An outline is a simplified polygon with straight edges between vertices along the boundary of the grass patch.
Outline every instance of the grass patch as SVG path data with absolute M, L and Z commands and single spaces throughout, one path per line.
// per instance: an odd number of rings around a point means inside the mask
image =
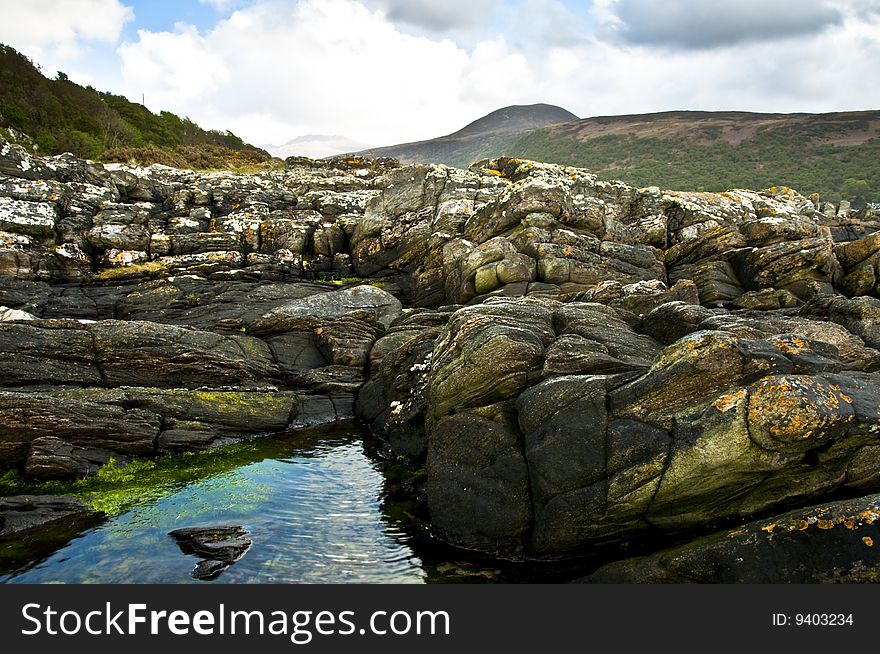
M 125 266 L 114 268 L 108 268 L 100 271 L 92 277 L 96 280 L 114 280 L 126 278 L 133 276 L 146 274 L 148 275 L 165 272 L 168 268 L 164 262 L 156 260 L 144 263 Z

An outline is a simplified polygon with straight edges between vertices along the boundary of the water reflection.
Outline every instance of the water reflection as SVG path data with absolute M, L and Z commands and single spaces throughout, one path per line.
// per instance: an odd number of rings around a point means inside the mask
M 350 433 L 308 441 L 273 439 L 262 442 L 250 455 L 250 461 L 231 461 L 227 470 L 188 471 L 187 480 L 174 480 L 153 489 L 118 515 L 84 533 L 44 559 L 30 563 L 0 577 L 0 583 L 198 583 L 189 576 L 195 561 L 181 553 L 167 532 L 180 527 L 238 523 L 248 528 L 254 544 L 248 553 L 212 583 L 420 583 L 426 580 L 421 561 L 412 549 L 406 527 L 383 513 L 383 478 L 379 463 L 365 452 L 360 434 Z

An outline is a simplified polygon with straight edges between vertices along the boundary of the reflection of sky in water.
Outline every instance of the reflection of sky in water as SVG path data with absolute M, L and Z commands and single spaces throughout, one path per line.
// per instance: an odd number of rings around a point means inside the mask
M 264 582 L 293 583 L 418 583 L 424 580 L 421 563 L 406 544 L 406 535 L 385 522 L 379 505 L 383 478 L 357 442 L 321 445 L 309 451 L 309 457 L 270 458 L 186 485 L 157 500 L 140 504 L 76 539 L 34 567 L 12 576 L 0 576 L 0 580 L 12 583 L 46 583 L 55 581 L 75 583 L 196 583 L 189 574 L 199 559 L 182 554 L 167 532 L 180 527 L 240 523 L 250 531 L 254 544 L 244 557 L 220 575 L 217 581 L 235 583 Z

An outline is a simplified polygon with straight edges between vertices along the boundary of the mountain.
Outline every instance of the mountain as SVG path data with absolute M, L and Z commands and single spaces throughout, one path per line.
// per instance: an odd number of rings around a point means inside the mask
M 579 119 L 576 115 L 560 107 L 546 104 L 534 104 L 530 105 L 517 105 L 505 107 L 494 111 L 487 115 L 476 120 L 447 138 L 463 138 L 505 132 L 518 132 Z
M 589 168 L 603 179 L 618 179 L 637 186 L 658 185 L 663 188 L 716 191 L 732 188 L 764 188 L 776 185 L 790 186 L 807 195 L 817 191 L 826 200 L 852 199 L 859 203 L 880 200 L 880 110 L 818 114 L 763 114 L 759 113 L 679 111 L 637 115 L 606 116 L 558 121 L 551 125 L 503 131 L 496 126 L 505 124 L 499 115 L 514 107 L 496 111 L 451 135 L 417 143 L 373 149 L 370 154 L 397 157 L 403 161 L 466 166 L 475 161 L 503 155 Z
M 369 148 L 369 145 L 338 135 L 314 135 L 313 134 L 298 137 L 282 145 L 265 145 L 261 147 L 274 156 L 283 159 L 292 156 L 303 156 L 316 159 Z
M 0 137 L 19 142 L 44 155 L 71 152 L 77 156 L 108 161 L 135 162 L 144 165 L 156 162 L 178 167 L 207 168 L 245 167 L 271 161 L 269 153 L 246 143 L 230 131 L 205 130 L 189 119 L 164 111 L 156 114 L 124 97 L 77 85 L 59 71 L 54 79 L 46 78 L 29 58 L 10 47 L 0 44 Z
M 434 139 L 385 147 L 367 149 L 359 153 L 369 157 L 388 156 L 399 159 L 405 163 L 443 163 L 454 166 L 466 167 L 475 160 L 495 155 L 506 154 L 502 148 L 515 135 L 538 128 L 578 120 L 576 115 L 560 107 L 546 104 L 508 106 L 494 111 L 472 122 L 457 132 Z

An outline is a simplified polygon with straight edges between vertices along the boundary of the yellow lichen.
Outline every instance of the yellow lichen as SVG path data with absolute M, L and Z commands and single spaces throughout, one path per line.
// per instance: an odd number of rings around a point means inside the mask
M 720 397 L 711 405 L 722 413 L 725 413 L 736 407 L 746 394 L 746 389 L 741 389 L 735 392 Z

